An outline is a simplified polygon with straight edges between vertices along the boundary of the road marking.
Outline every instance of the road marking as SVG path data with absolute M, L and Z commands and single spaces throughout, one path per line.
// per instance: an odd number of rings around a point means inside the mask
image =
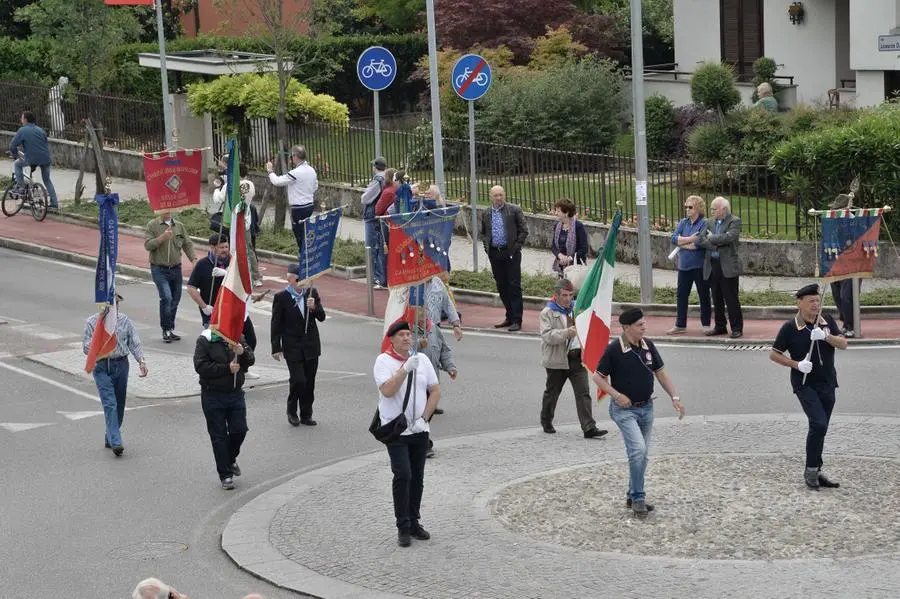
M 20 254 L 21 257 L 36 261 L 65 267 L 73 269 L 91 272 L 95 272 L 95 267 L 90 267 L 79 264 L 67 262 L 21 253 Z M 135 278 L 129 275 L 117 274 L 115 278 L 127 281 L 133 281 Z
M 55 424 L 51 422 L 39 422 L 37 423 L 0 423 L 0 427 L 14 433 Z
M 79 336 L 75 333 L 56 332 L 50 329 L 48 329 L 37 323 L 32 323 L 30 324 L 16 325 L 10 328 L 22 331 L 31 336 L 46 340 L 57 340 L 76 337 Z
M 47 384 L 69 392 L 73 394 L 99 403 L 99 397 L 74 388 L 44 376 L 1 362 L 0 367 L 13 372 L 38 380 Z
M 60 411 L 56 412 L 70 420 L 78 420 L 104 414 L 104 411 L 78 411 L 74 412 Z

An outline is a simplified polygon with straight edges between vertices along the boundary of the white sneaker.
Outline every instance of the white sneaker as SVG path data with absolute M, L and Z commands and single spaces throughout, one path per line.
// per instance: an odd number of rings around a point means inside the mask
M 263 285 L 263 281 L 260 279 L 257 280 L 253 282 L 253 287 L 257 287 L 256 288 L 264 286 Z
M 260 375 L 250 370 L 248 370 L 245 374 L 245 378 L 250 379 L 260 379 Z

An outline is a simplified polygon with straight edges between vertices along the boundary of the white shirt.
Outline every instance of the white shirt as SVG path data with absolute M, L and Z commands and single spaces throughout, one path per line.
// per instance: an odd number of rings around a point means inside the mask
M 270 172 L 269 179 L 273 185 L 282 187 L 287 185 L 288 199 L 290 206 L 306 206 L 314 204 L 314 196 L 318 186 L 316 170 L 304 161 L 286 174 L 280 176 Z
M 374 378 L 379 391 L 379 401 L 378 406 L 382 425 L 387 424 L 401 413 L 404 398 L 407 386 L 407 379 L 405 378 L 398 392 L 392 396 L 385 397 L 380 391 L 380 387 L 402 368 L 404 362 L 398 360 L 386 353 L 381 353 L 376 360 L 374 367 Z M 438 384 L 437 375 L 428 357 L 421 354 L 414 379 L 415 386 L 410 396 L 408 405 L 405 413 L 407 421 L 410 426 L 423 415 L 427 402 L 427 388 Z M 401 434 L 406 435 L 412 434 L 408 429 Z M 426 423 L 426 431 L 430 432 L 430 428 Z

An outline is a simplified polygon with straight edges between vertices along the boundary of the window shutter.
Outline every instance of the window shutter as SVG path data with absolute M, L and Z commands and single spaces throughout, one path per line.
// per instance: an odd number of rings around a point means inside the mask
M 721 0 L 720 6 L 721 22 L 721 39 L 722 61 L 735 65 L 740 61 L 740 54 L 741 50 L 740 39 L 740 4 L 741 0 Z
M 763 55 L 763 0 L 720 0 L 721 43 L 722 61 L 733 65 L 739 78 L 743 80 L 749 79 L 752 75 L 752 65 L 755 60 Z

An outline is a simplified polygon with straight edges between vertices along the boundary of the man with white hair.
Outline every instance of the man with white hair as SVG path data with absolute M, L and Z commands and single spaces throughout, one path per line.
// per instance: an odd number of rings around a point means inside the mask
M 139 582 L 132 594 L 132 599 L 187 599 L 187 596 L 183 594 L 166 584 L 155 578 L 149 578 Z
M 706 229 L 686 239 L 690 242 L 706 250 L 704 265 L 704 279 L 710 282 L 714 307 L 714 327 L 706 332 L 707 336 L 723 335 L 727 334 L 726 324 L 730 324 L 731 331 L 730 338 L 735 339 L 742 337 L 743 319 L 739 296 L 739 277 L 742 272 L 742 264 L 738 253 L 742 223 L 741 219 L 731 213 L 730 201 L 721 196 L 715 198 L 711 205 L 713 218 L 708 219 Z

